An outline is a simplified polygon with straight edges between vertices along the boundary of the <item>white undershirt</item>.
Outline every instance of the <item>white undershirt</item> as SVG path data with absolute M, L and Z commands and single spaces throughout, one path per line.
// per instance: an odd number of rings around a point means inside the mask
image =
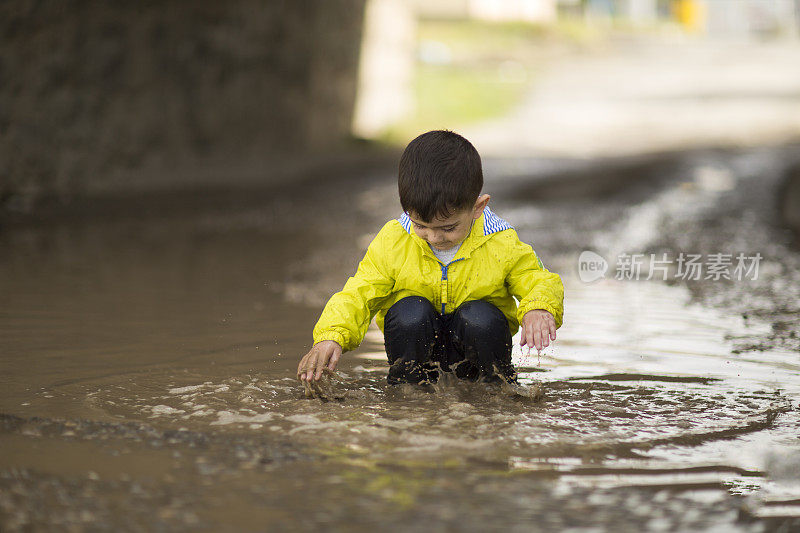
M 455 246 L 449 249 L 445 250 L 439 250 L 432 246 L 431 245 L 431 249 L 434 254 L 440 262 L 444 265 L 448 265 L 453 260 L 457 253 L 460 247 L 461 243 L 460 243 Z

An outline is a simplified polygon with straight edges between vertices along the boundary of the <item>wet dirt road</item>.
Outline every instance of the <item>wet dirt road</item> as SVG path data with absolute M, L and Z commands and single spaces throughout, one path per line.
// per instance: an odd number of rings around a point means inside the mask
M 769 210 L 783 170 L 796 152 L 796 146 L 734 152 L 702 151 L 620 162 L 487 160 L 487 192 L 494 194 L 493 209 L 510 221 L 566 284 L 565 322 L 556 345 L 541 356 L 514 353 L 528 396 L 485 385 L 443 381 L 434 393 L 385 385 L 386 364 L 379 332 L 373 329 L 360 349 L 345 356 L 328 401 L 306 400 L 293 375 L 321 305 L 355 267 L 372 233 L 399 211 L 392 169 L 244 199 L 229 206 L 115 217 L 82 215 L 58 225 L 17 225 L 0 232 L 0 362 L 0 524 L 3 529 L 339 530 L 442 531 L 529 530 L 620 531 L 664 530 L 789 531 L 800 526 L 800 372 L 796 331 L 798 256 Z M 714 253 L 718 251 L 764 254 L 759 279 L 745 282 L 616 280 L 613 264 L 619 253 Z M 613 263 L 605 278 L 586 284 L 577 276 L 578 255 L 588 248 Z

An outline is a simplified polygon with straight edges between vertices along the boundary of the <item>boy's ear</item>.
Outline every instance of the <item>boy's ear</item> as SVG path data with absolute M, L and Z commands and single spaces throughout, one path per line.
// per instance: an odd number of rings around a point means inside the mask
M 482 194 L 484 195 L 479 196 L 474 206 L 473 211 L 473 218 L 476 219 L 480 218 L 489 201 L 491 196 L 487 194 Z

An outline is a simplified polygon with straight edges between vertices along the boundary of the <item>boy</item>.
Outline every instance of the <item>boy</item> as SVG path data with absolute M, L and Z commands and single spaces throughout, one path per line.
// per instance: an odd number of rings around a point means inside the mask
M 563 315 L 563 286 L 559 276 L 545 269 L 530 246 L 521 242 L 511 226 L 488 209 L 489 195 L 481 193 L 483 180 L 480 156 L 467 140 L 451 131 L 432 131 L 419 136 L 408 145 L 400 159 L 398 184 L 403 216 L 384 225 L 370 245 L 354 276 L 328 301 L 313 331 L 314 346 L 299 362 L 297 377 L 307 383 L 320 380 L 325 369 L 334 370 L 343 351 L 353 350 L 362 342 L 373 315 L 384 336 L 389 365 L 388 383 L 429 383 L 437 380 L 438 370 L 455 373 L 460 379 L 493 381 L 517 379 L 511 362 L 512 336 L 522 324 L 521 345 L 540 350 L 554 340 Z

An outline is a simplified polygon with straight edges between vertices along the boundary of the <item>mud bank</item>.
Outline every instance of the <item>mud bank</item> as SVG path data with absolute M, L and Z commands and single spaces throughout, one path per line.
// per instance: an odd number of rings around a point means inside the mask
M 787 169 L 785 180 L 779 193 L 779 208 L 783 222 L 788 227 L 794 232 L 796 245 L 800 249 L 800 164 L 797 164 Z
M 288 202 L 323 184 L 339 184 L 343 188 L 353 181 L 377 174 L 390 175 L 397 162 L 400 153 L 394 148 L 365 143 L 359 144 L 352 143 L 335 151 L 299 154 L 268 154 L 260 158 L 231 161 L 195 161 L 171 168 L 169 178 L 164 179 L 163 169 L 139 169 L 131 176 L 66 196 L 52 193 L 39 193 L 35 197 L 11 196 L 0 204 L 0 235 L 31 227 L 50 228 L 60 225 L 112 222 L 134 219 L 148 220 L 178 218 L 191 219 L 198 215 L 213 213 L 229 214 L 238 211 L 255 209 L 277 199 Z

